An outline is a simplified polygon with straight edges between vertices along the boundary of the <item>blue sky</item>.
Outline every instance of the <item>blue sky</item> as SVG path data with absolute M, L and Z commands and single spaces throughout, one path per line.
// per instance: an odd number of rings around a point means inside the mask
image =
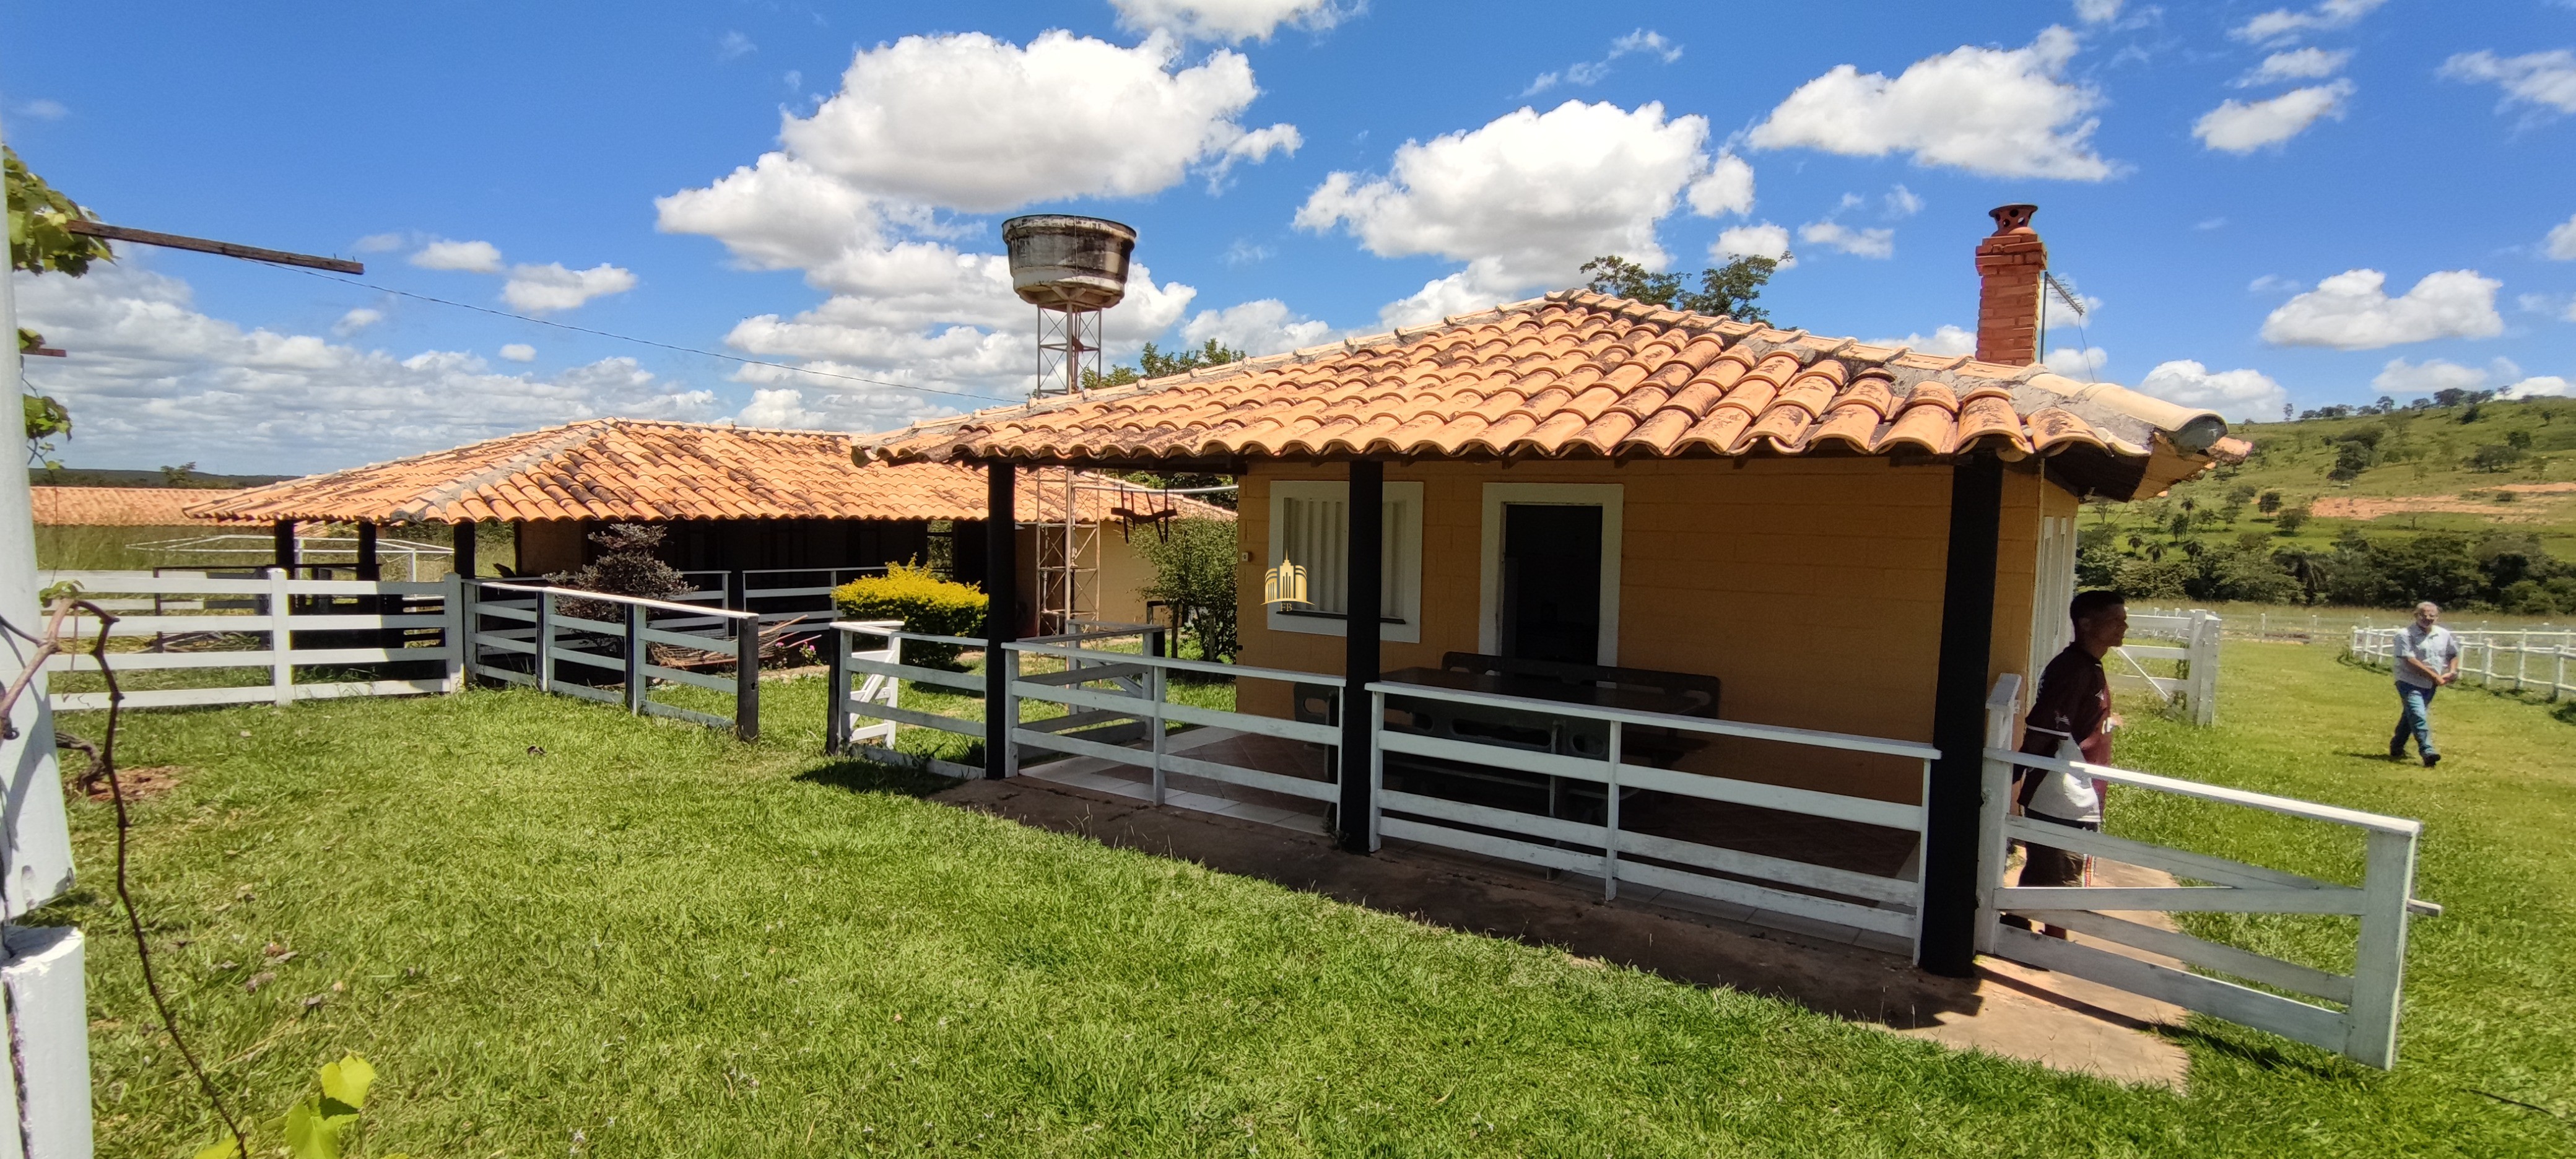
M 1038 5 L 93 5 L 80 52 L 19 37 L 0 45 L 0 124 L 31 165 L 114 223 L 366 259 L 373 285 L 823 372 L 773 370 L 571 332 L 221 258 L 141 249 L 90 279 L 19 278 L 20 312 L 72 358 L 29 360 L 30 382 L 69 401 L 79 424 L 65 456 L 78 465 L 290 472 L 337 468 L 602 413 L 871 430 L 1025 390 L 1030 314 L 996 286 L 999 220 L 1032 209 L 1097 213 L 1138 227 L 1143 274 L 1111 323 L 1116 352 L 1213 336 L 1268 352 L 1570 286 L 1583 257 L 1615 251 L 1681 270 L 1784 243 L 1795 256 L 1763 299 L 1780 325 L 1946 349 L 1975 315 L 1970 251 L 1992 205 L 2033 200 L 2056 267 L 2098 303 L 2083 328 L 2055 328 L 2056 366 L 2242 416 L 2456 386 L 2562 393 L 2576 376 L 2576 7 L 2564 2 L 2068 3 L 1441 7 L 1323 0 L 1109 0 Z M 8 0 L 22 27 L 52 11 Z

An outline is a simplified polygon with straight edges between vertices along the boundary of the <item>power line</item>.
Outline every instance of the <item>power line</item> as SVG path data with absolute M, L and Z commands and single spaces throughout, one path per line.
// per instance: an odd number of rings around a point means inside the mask
M 939 389 L 913 384 L 848 375 L 756 359 L 614 333 L 406 291 L 303 269 L 294 269 L 297 273 L 388 294 L 610 339 L 755 366 L 760 366 L 834 379 L 956 397 L 1006 403 L 1025 401 L 997 396 Z

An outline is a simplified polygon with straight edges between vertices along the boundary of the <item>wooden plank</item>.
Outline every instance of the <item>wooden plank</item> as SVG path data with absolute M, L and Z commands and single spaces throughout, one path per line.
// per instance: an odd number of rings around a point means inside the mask
M 891 705 L 854 703 L 849 707 L 852 712 L 877 719 L 890 720 L 907 725 L 930 728 L 965 736 L 982 737 L 984 730 L 984 722 L 940 715 Z
M 2416 835 L 2378 832 L 2369 836 L 2365 852 L 2365 902 L 2356 951 L 2356 967 L 2345 1053 L 2360 1062 L 2385 1069 L 2394 1068 L 2412 883 L 2417 852 Z
M 733 642 L 730 636 L 721 634 L 712 635 L 670 630 L 665 626 L 648 626 L 643 629 L 642 636 L 645 641 L 652 643 L 660 643 L 706 651 L 722 652 L 730 648 Z
M 2025 767 L 2046 769 L 2205 800 L 2245 806 L 2294 816 L 2343 824 L 2371 830 L 2415 834 L 2422 830 L 2418 821 L 2370 813 L 2260 793 L 2176 779 L 2083 762 L 2020 753 L 2010 749 L 1989 748 L 1986 757 Z
M 438 694 L 447 691 L 443 677 L 423 680 L 387 680 L 293 685 L 292 696 L 297 700 L 398 695 L 419 695 Z
M 624 659 L 615 657 L 606 657 L 601 654 L 560 647 L 549 648 L 549 655 L 557 661 L 579 664 L 624 673 Z
M 123 707 L 132 709 L 199 706 L 274 701 L 276 693 L 271 685 L 263 683 L 258 685 L 239 687 L 139 690 L 126 691 L 123 695 Z M 56 711 L 86 711 L 103 710 L 109 706 L 106 692 L 53 693 L 51 699 Z
M 1653 888 L 1659 888 L 1906 938 L 1915 935 L 1915 920 L 1911 913 L 1862 905 L 1623 860 L 1614 864 L 1620 881 Z
M 1029 643 L 1017 643 L 1006 646 L 1015 651 L 1086 660 L 1109 659 L 1140 663 L 1168 670 L 1187 671 L 1229 677 L 1326 684 L 1338 687 L 1344 682 L 1338 674 L 1326 674 L 1160 657 L 1142 657 L 1127 653 L 1104 653 L 1093 650 Z M 982 646 L 982 641 L 967 640 L 969 646 Z M 932 638 L 906 635 L 908 639 Z
M 1149 750 L 1134 749 L 1068 736 L 1060 736 L 1023 726 L 1013 729 L 1014 743 L 1040 749 L 1128 764 L 1151 766 L 1152 755 Z
M 1088 710 L 1050 718 L 1023 720 L 1020 727 L 1050 734 L 1058 734 L 1123 721 L 1145 722 L 1150 714 L 1139 712 Z M 1142 736 L 1140 729 L 1133 731 Z
M 107 224 L 79 218 L 68 218 L 62 224 L 67 232 L 132 243 L 210 253 L 241 259 L 324 270 L 355 275 L 366 272 L 363 264 L 353 260 L 330 258 Z
M 473 638 L 476 645 L 488 651 L 533 655 L 537 647 L 531 640 L 520 640 L 479 633 Z
M 2004 831 L 2011 838 L 2155 869 L 2222 885 L 2258 888 L 2324 889 L 2341 887 L 2307 877 L 2227 859 L 2018 817 L 2007 817 Z
M 1063 687 L 1116 679 L 1142 679 L 1150 671 L 1142 665 L 1130 664 L 1112 664 L 1108 665 L 1089 665 L 1056 673 L 1024 674 L 1017 679 L 1021 683 L 1051 687 Z
M 1164 718 L 1170 721 L 1332 746 L 1340 742 L 1340 731 L 1332 726 L 1166 702 L 1162 711 Z
M 732 692 L 735 686 L 733 676 L 715 676 L 703 673 L 665 667 L 648 663 L 642 666 L 643 674 L 649 678 L 722 692 Z
M 735 725 L 731 719 L 681 707 L 661 703 L 648 698 L 641 706 L 644 714 L 673 718 L 712 728 L 730 729 Z
M 120 672 L 269 666 L 275 658 L 270 650 L 111 654 L 113 667 Z M 306 649 L 288 651 L 287 661 L 294 666 L 334 665 L 446 660 L 454 653 L 444 647 L 386 649 L 382 648 Z M 85 653 L 62 653 L 48 659 L 46 671 L 98 671 L 96 660 Z
M 1679 862 L 1692 866 L 1855 897 L 1913 905 L 1919 901 L 1920 886 L 1913 882 L 1623 830 L 1618 836 L 1620 852 Z
M 550 691 L 557 694 L 567 695 L 577 698 L 622 706 L 624 702 L 622 691 L 613 691 L 593 688 L 559 678 L 553 684 Z
M 546 593 L 554 593 L 591 601 L 624 604 L 634 604 L 669 612 L 741 620 L 757 619 L 757 613 L 728 610 L 697 605 L 577 589 L 503 583 L 484 581 L 477 584 L 479 592 L 499 591 L 524 594 L 534 598 Z
M 2363 891 L 2349 888 L 2291 889 L 2211 886 L 2207 887 L 2002 887 L 1996 891 L 1996 908 L 2017 911 L 2028 909 L 2069 910 L 2320 914 L 2357 915 L 2363 911 Z
M 871 675 L 886 676 L 914 682 L 975 692 L 983 691 L 983 679 L 981 675 L 869 659 L 854 654 L 849 663 L 850 670 Z
M 474 608 L 475 614 L 497 618 L 529 623 L 534 623 L 536 616 L 532 606 L 520 607 L 494 602 L 478 602 Z
M 2033 919 L 2214 970 L 2339 1003 L 2349 1003 L 2352 993 L 2352 978 L 2183 934 L 2090 911 L 2013 911 Z
M 2346 1033 L 2344 1016 L 2329 1009 L 2126 956 L 2005 926 L 1996 930 L 1998 956 L 2084 978 L 2336 1052 L 2344 1050 Z
M 1128 717 L 1143 717 L 1152 715 L 1153 703 L 1143 698 L 1099 690 L 1053 687 L 1035 684 L 1024 680 L 1015 680 L 1012 684 L 1011 693 L 1024 698 L 1081 707 Z
M 1339 789 L 1336 782 L 1313 780 L 1167 752 L 1162 759 L 1166 772 L 1203 778 L 1304 799 L 1330 802 L 1339 800 Z
M 1605 784 L 1609 776 L 1609 762 L 1495 745 L 1475 744 L 1435 737 L 1389 731 L 1380 734 L 1379 748 L 1387 752 L 1402 753 L 1570 778 Z
M 1600 857 L 1392 817 L 1382 817 L 1379 823 L 1381 836 L 1462 850 L 1554 869 L 1597 874 L 1601 866 Z
M 1420 685 L 1382 682 L 1368 685 L 1370 691 L 1383 692 L 1392 697 L 1447 700 L 1529 712 L 1537 714 L 1621 722 L 1691 732 L 1923 759 L 1938 759 L 1939 751 L 1931 746 L 1888 739 L 1793 728 L 1716 720 L 1708 718 L 1590 706 L 1576 706 L 1559 701 L 1471 692 Z
M 537 682 L 532 674 L 515 672 L 508 669 L 480 666 L 475 669 L 477 675 L 494 679 L 506 683 L 533 687 Z
M 1623 765 L 1619 773 L 1622 785 L 1857 822 L 1918 833 L 1922 826 L 1920 806 L 1678 771 Z
M 580 631 L 612 636 L 622 637 L 625 631 L 624 624 L 569 616 L 559 612 L 552 618 L 558 631 Z

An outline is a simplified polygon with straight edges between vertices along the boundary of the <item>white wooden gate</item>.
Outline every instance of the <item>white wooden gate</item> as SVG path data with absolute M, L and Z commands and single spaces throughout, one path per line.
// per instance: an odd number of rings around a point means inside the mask
M 2411 897 L 2421 822 L 2097 765 L 2014 752 L 2012 728 L 2019 676 L 2001 677 L 1990 699 L 1984 771 L 1978 944 L 1983 952 L 2081 977 L 2327 1049 L 2382 1069 L 2394 1066 L 2409 915 L 2440 913 L 2440 908 Z M 2348 826 L 2365 837 L 2365 875 L 2361 886 L 2343 886 L 2248 863 L 2009 815 L 2014 767 L 2065 772 L 2136 788 Z M 2360 919 L 2354 972 L 2345 976 L 2112 915 L 2136 911 L 2352 915 Z M 2132 888 L 2008 886 L 2003 882 L 2007 851 L 2015 839 L 2161 871 L 2208 885 Z M 2075 941 L 2053 939 L 2000 922 L 2012 914 L 2204 970 L 2203 974 Z M 2317 1000 L 2288 997 L 2209 975 L 2226 975 Z
M 2106 674 L 2115 685 L 2147 687 L 2169 703 L 2179 698 L 2189 711 L 2192 722 L 2203 727 L 2215 724 L 2223 622 L 2215 613 L 2197 609 L 2173 614 L 2131 613 L 2128 631 L 2133 642 L 2114 650 L 2119 656 L 2106 663 Z M 2185 665 L 2179 678 L 2151 675 L 2138 660 L 2179 660 Z M 2171 643 L 2135 643 L 2141 638 Z

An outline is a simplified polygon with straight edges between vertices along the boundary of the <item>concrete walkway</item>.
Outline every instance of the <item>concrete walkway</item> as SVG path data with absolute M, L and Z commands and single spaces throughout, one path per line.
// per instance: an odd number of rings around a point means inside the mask
M 1241 818 L 1147 805 L 1128 796 L 1024 776 L 1008 781 L 968 781 L 934 799 L 1111 845 L 1182 859 L 1461 931 L 1562 948 L 1574 956 L 1631 966 L 1679 981 L 1773 995 L 1856 1022 L 1956 1047 L 1976 1049 L 2123 1082 L 2182 1086 L 2189 1059 L 2183 1048 L 2149 1028 L 2181 1021 L 2174 1007 L 2042 970 L 1985 958 L 1979 979 L 1941 979 L 1916 970 L 1903 958 L 1851 944 L 1630 900 L 1606 904 L 1574 878 L 1558 881 L 1519 866 L 1396 842 L 1368 858 L 1339 853 L 1322 835 Z M 2118 866 L 2105 866 L 2102 884 L 2122 884 Z

